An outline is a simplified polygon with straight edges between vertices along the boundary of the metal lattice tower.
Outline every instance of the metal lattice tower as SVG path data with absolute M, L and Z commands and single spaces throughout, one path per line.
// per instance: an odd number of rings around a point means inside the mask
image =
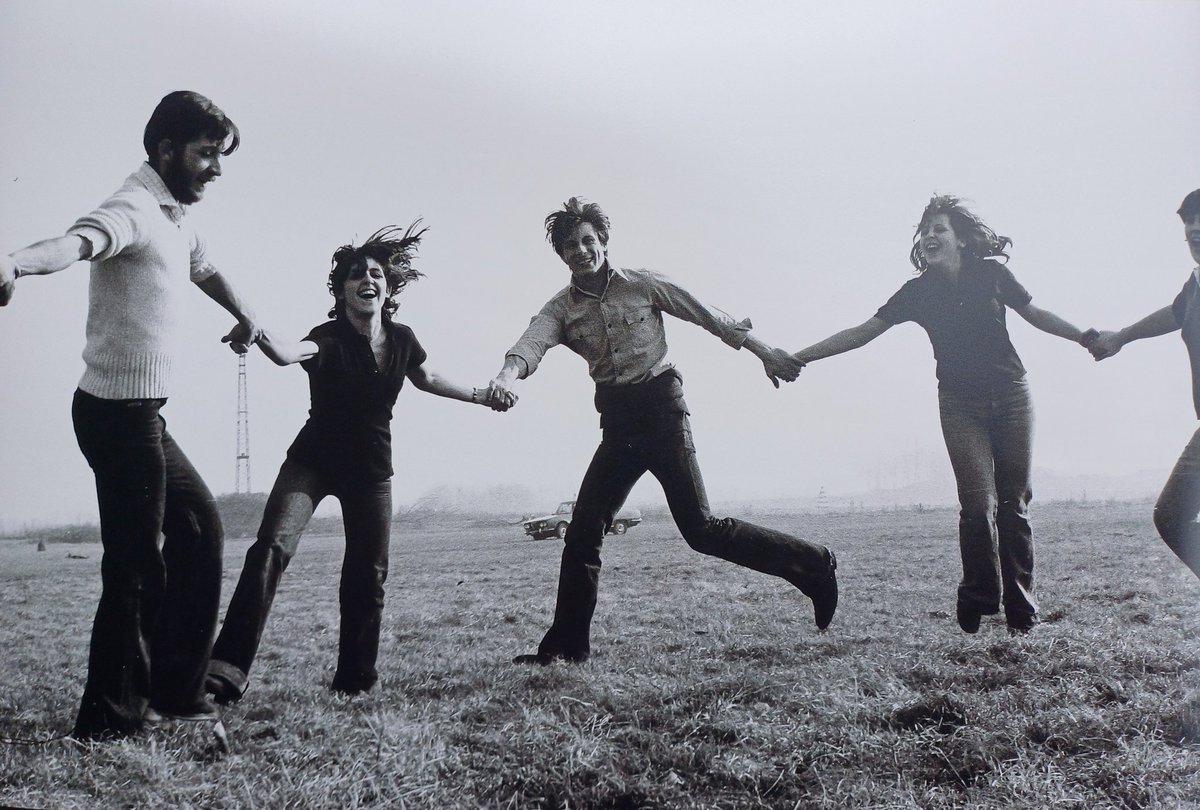
M 237 402 L 236 455 L 235 493 L 252 493 L 249 448 L 249 433 L 246 364 L 246 355 L 242 353 L 239 357 Z

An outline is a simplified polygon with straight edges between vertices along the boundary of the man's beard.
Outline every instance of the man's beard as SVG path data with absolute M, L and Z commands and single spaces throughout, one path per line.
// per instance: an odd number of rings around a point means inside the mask
M 186 205 L 198 202 L 200 198 L 193 190 L 192 186 L 195 176 L 188 173 L 182 161 L 171 159 L 166 163 L 162 177 L 163 181 L 167 188 L 180 203 Z

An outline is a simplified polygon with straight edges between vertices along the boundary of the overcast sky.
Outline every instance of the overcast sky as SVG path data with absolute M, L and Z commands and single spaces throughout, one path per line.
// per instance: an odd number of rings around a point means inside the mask
M 1200 2 L 421 2 L 92 3 L 0 0 L 0 248 L 10 251 L 64 230 L 118 187 L 143 159 L 141 129 L 162 94 L 185 87 L 211 96 L 240 126 L 244 142 L 194 213 L 213 255 L 273 330 L 298 338 L 325 318 L 329 259 L 335 247 L 421 216 L 430 227 L 418 265 L 428 276 L 404 293 L 398 319 L 413 327 L 436 369 L 471 385 L 485 386 L 533 313 L 568 280 L 567 271 L 543 240 L 542 218 L 573 194 L 598 201 L 613 220 L 610 254 L 616 264 L 662 271 L 734 317 L 750 317 L 763 340 L 794 350 L 868 318 L 912 273 L 906 257 L 923 206 L 934 192 L 963 195 L 996 230 L 1013 238 L 1010 267 L 1040 305 L 1082 326 L 1120 327 L 1170 302 L 1192 267 L 1175 209 L 1200 180 Z M 756 359 L 685 323 L 670 322 L 671 356 L 684 375 L 702 467 L 712 500 L 848 493 L 949 470 L 938 425 L 932 352 L 920 328 L 902 324 L 860 351 L 811 365 L 790 387 L 772 389 Z M 1034 465 L 1060 474 L 1168 471 L 1195 427 L 1184 348 L 1177 335 L 1136 344 L 1099 366 L 1079 347 L 1036 331 L 1010 312 L 1010 333 L 1029 371 L 1038 416 Z M 70 400 L 81 373 L 88 268 L 82 262 L 57 275 L 23 280 L 0 318 L 0 526 L 95 516 L 93 482 L 70 427 Z M 396 500 L 402 504 L 443 483 L 477 489 L 510 482 L 566 498 L 574 494 L 599 436 L 585 363 L 561 346 L 519 388 L 519 407 L 504 415 L 404 389 L 395 411 Z M 233 490 L 237 362 L 219 338 L 231 324 L 198 289 L 189 297 L 174 390 L 164 412 L 170 429 L 216 493 Z M 253 488 L 266 490 L 308 409 L 307 377 L 298 367 L 276 368 L 256 352 L 249 363 Z M 633 492 L 634 503 L 659 499 L 649 479 Z

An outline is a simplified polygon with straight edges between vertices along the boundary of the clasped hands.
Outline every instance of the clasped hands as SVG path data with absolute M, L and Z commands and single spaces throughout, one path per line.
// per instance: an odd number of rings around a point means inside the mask
M 795 381 L 806 364 L 795 356 L 780 348 L 773 348 L 760 357 L 767 376 L 775 387 L 779 388 L 780 379 L 786 382 Z
M 482 402 L 493 410 L 499 412 L 504 412 L 515 406 L 519 398 L 503 380 L 493 379 L 484 390 Z
M 246 354 L 251 346 L 255 344 L 262 337 L 263 329 L 255 323 L 246 323 L 240 322 L 232 328 L 228 334 L 221 338 L 221 342 L 229 344 L 231 350 L 238 354 Z
M 1117 354 L 1124 345 L 1119 332 L 1113 331 L 1099 331 L 1093 328 L 1089 328 L 1083 334 L 1080 340 L 1081 345 L 1088 350 L 1097 362 Z

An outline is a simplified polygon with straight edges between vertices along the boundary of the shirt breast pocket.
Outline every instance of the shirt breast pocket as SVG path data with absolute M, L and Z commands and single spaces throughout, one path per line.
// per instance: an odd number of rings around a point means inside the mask
M 658 322 L 655 311 L 651 306 L 642 306 L 627 310 L 622 314 L 621 319 L 625 326 L 625 330 L 634 341 L 650 339 L 656 334 Z

